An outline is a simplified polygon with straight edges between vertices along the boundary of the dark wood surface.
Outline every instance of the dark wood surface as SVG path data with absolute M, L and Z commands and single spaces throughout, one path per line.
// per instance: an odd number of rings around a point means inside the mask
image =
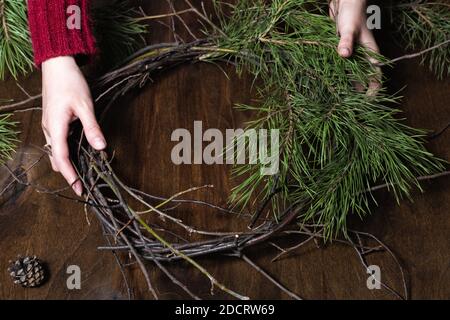
M 181 67 L 158 78 L 155 83 L 117 103 L 104 125 L 110 151 L 115 151 L 114 167 L 127 183 L 156 195 L 168 196 L 191 187 L 212 184 L 216 187 L 208 192 L 202 191 L 191 195 L 223 206 L 234 183 L 229 177 L 229 167 L 200 165 L 188 166 L 174 166 L 170 160 L 170 151 L 174 144 L 170 140 L 171 132 L 178 127 L 192 129 L 194 120 L 202 120 L 205 127 L 223 129 L 241 127 L 251 116 L 232 109 L 234 103 L 251 102 L 251 79 L 245 77 L 240 79 L 229 69 L 230 78 L 225 77 L 222 71 L 212 65 L 195 65 Z M 34 188 L 14 184 L 0 199 L 0 299 L 127 299 L 127 294 L 122 275 L 111 253 L 98 251 L 97 247 L 105 244 L 100 228 L 91 212 L 85 214 L 83 206 L 75 202 L 36 192 Z M 350 220 L 354 228 L 372 233 L 384 241 L 398 256 L 407 273 L 411 296 L 415 299 L 449 298 L 449 233 L 450 184 L 446 178 L 424 184 L 425 193 L 414 192 L 414 202 L 403 201 L 399 206 L 386 191 L 376 192 L 376 198 L 379 205 L 363 223 L 355 219 Z M 261 246 L 247 253 L 271 274 L 303 298 L 310 299 L 394 299 L 384 290 L 368 290 L 366 286 L 367 275 L 352 248 L 337 244 L 318 249 L 312 244 L 275 263 L 269 262 L 277 252 L 272 246 Z M 388 75 L 391 79 L 389 85 L 394 91 L 407 84 L 402 105 L 408 124 L 431 130 L 440 129 L 449 122 L 450 80 L 438 81 L 414 60 L 400 63 Z M 289 298 L 239 259 L 217 257 L 198 260 L 228 286 L 253 298 L 272 299 L 284 299 Z M 21 142 L 14 159 L 8 165 L 19 174 L 39 159 L 44 140 L 40 127 L 40 111 L 36 110 L 14 115 L 20 122 Z M 23 289 L 12 284 L 7 271 L 8 261 L 19 255 L 35 254 L 47 262 L 50 273 L 49 281 L 39 289 Z M 177 214 L 200 228 L 223 230 L 246 227 L 245 221 L 218 216 L 203 208 L 187 206 L 177 209 Z M 58 174 L 53 173 L 47 159 L 43 160 L 23 176 L 26 180 L 47 189 L 57 189 L 64 186 L 64 182 Z M 184 263 L 169 267 L 180 279 L 189 283 L 190 288 L 204 297 L 209 297 L 209 283 L 196 271 Z M 368 261 L 381 266 L 382 280 L 401 291 L 399 271 L 387 254 L 375 254 Z M 162 299 L 175 299 L 185 297 L 166 277 L 149 264 L 150 274 Z M 138 266 L 132 265 L 125 270 L 136 298 L 151 299 Z M 79 265 L 82 272 L 82 290 L 69 291 L 66 286 L 66 270 L 68 265 Z M 429 150 L 450 161 L 449 131 L 430 143 Z M 0 85 L 0 98 L 25 98 L 12 78 Z M 18 81 L 32 94 L 40 92 L 40 74 L 36 73 Z M 148 37 L 154 42 L 170 40 L 170 33 L 159 24 L 153 23 Z M 153 1 L 144 8 L 149 13 L 167 12 L 163 1 Z M 381 44 L 385 54 L 395 58 L 403 52 L 386 41 Z M 13 180 L 5 169 L 0 169 L 0 190 Z M 225 297 L 217 289 L 214 298 Z

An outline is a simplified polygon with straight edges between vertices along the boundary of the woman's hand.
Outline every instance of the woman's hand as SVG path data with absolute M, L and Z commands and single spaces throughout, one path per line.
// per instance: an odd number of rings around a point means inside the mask
M 330 5 L 330 16 L 336 21 L 337 31 L 340 37 L 340 41 L 337 49 L 340 56 L 347 58 L 353 54 L 355 42 L 379 54 L 379 49 L 373 34 L 367 27 L 366 4 L 366 0 L 331 0 Z M 377 91 L 380 87 L 380 79 L 374 79 L 369 86 L 369 94 Z M 374 58 L 369 58 L 372 63 L 378 63 Z M 381 72 L 378 68 L 379 72 L 381 76 Z
M 53 170 L 61 173 L 77 195 L 82 196 L 82 185 L 78 178 L 77 174 L 73 167 L 69 158 L 69 150 L 67 141 L 70 123 L 77 119 L 81 120 L 87 140 L 94 149 L 101 150 L 106 147 L 106 142 L 95 117 L 93 104 L 89 88 L 83 75 L 76 63 L 73 57 L 66 56 L 53 58 L 46 61 L 42 64 L 43 109 L 42 126 L 47 143 L 51 148 L 51 154 L 50 159 Z
M 332 0 L 330 3 L 330 14 L 332 18 L 336 20 L 338 35 L 339 33 L 341 39 L 338 48 L 339 54 L 343 57 L 349 57 L 352 55 L 355 42 L 360 44 L 369 49 L 376 52 L 380 52 L 372 32 L 367 27 L 366 21 L 367 21 L 365 10 L 366 8 L 366 0 Z

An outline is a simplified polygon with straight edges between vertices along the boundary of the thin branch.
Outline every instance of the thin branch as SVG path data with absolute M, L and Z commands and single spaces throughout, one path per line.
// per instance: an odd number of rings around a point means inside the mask
M 187 9 L 175 12 L 164 14 L 148 16 L 148 15 L 138 18 L 136 18 L 136 21 L 144 21 L 149 20 L 160 19 L 164 18 L 177 16 L 183 14 L 191 12 L 195 12 L 197 11 L 192 9 L 192 8 L 188 8 L 190 9 Z
M 42 94 L 38 94 L 38 95 L 31 96 L 24 100 L 19 102 L 7 105 L 1 106 L 0 107 L 0 112 L 7 112 L 20 110 L 28 108 L 27 105 L 32 102 L 34 102 L 42 98 Z
M 450 38 L 445 41 L 440 43 L 416 53 L 408 54 L 392 59 L 387 62 L 381 63 L 375 63 L 374 66 L 379 67 L 390 65 L 397 62 L 402 60 L 415 58 L 423 55 L 429 52 L 437 49 L 450 43 Z
M 245 255 L 243 254 L 239 254 L 240 253 L 236 254 L 244 261 L 248 264 L 267 279 L 290 297 L 296 300 L 303 300 L 303 299 L 293 292 L 288 289 L 278 281 L 276 280 L 260 267 Z
M 437 131 L 436 131 L 428 136 L 428 140 L 431 140 L 435 139 L 439 137 L 447 131 L 450 127 L 450 121 L 448 124 L 441 129 Z
M 431 180 L 439 178 L 448 176 L 450 175 L 450 171 L 447 171 L 443 172 L 431 175 L 417 177 L 416 180 L 419 181 L 424 181 Z M 385 183 L 377 186 L 375 186 L 366 190 L 365 192 L 371 192 L 387 188 L 392 186 L 393 185 L 389 183 Z
M 5 0 L 0 0 L 0 18 L 2 23 L 2 27 L 6 41 L 10 39 L 9 34 L 9 28 L 6 20 L 7 18 L 5 12 Z

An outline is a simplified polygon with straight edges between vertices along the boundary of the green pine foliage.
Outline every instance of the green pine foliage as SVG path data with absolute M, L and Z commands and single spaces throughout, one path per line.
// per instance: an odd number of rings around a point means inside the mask
M 15 150 L 18 139 L 17 141 L 16 123 L 10 120 L 11 116 L 9 113 L 8 115 L 1 115 L 0 118 L 0 165 L 4 163 L 5 161 L 10 159 Z
M 340 233 L 346 233 L 348 215 L 354 214 L 363 217 L 370 213 L 371 186 L 381 183 L 387 184 L 397 200 L 409 195 L 413 186 L 420 187 L 416 177 L 443 171 L 443 163 L 424 149 L 424 132 L 407 126 L 400 118 L 402 113 L 395 106 L 400 97 L 388 95 L 383 88 L 376 94 L 366 94 L 370 82 L 380 77 L 378 71 L 366 58 L 371 56 L 384 63 L 388 63 L 387 59 L 358 46 L 351 59 L 343 59 L 335 52 L 338 41 L 334 23 L 328 16 L 325 1 L 301 0 L 242 0 L 233 5 L 218 5 L 219 26 L 204 32 L 216 46 L 204 60 L 216 61 L 224 58 L 233 60 L 239 71 L 248 71 L 258 78 L 260 101 L 258 106 L 240 105 L 242 109 L 256 111 L 259 115 L 249 126 L 253 128 L 279 129 L 281 145 L 279 150 L 280 162 L 279 174 L 272 176 L 261 175 L 261 165 L 245 165 L 237 167 L 234 173 L 245 180 L 233 191 L 231 199 L 236 205 L 244 206 L 251 203 L 260 203 L 271 197 L 276 219 L 283 209 L 295 205 L 302 205 L 303 209 L 298 223 L 323 224 L 325 237 L 332 238 Z M 32 54 L 26 19 L 25 0 L 0 0 L 0 18 L 3 25 L 0 29 L 0 78 L 8 71 L 14 76 L 28 71 L 32 65 Z M 427 48 L 448 39 L 449 25 L 448 7 L 429 3 L 422 6 L 422 1 L 416 2 L 415 6 L 404 5 L 397 8 L 402 35 L 410 49 Z M 134 16 L 137 12 L 128 8 L 124 1 L 112 1 L 109 8 L 95 10 L 96 29 L 97 37 L 105 55 L 126 54 L 135 49 L 138 44 L 135 38 L 146 30 Z M 449 46 L 443 46 L 428 53 L 424 59 L 430 63 L 430 68 L 442 77 L 449 74 Z M 6 158 L 10 155 L 15 137 L 10 119 L 6 116 L 0 119 L 0 155 Z M 355 83 L 361 84 L 365 91 L 355 90 Z
M 93 13 L 95 24 L 95 34 L 98 44 L 101 49 L 102 63 L 109 65 L 113 65 L 120 62 L 126 57 L 142 46 L 144 42 L 141 36 L 145 34 L 147 30 L 146 25 L 142 23 L 138 20 L 140 13 L 130 5 L 129 1 L 117 0 L 110 0 L 107 4 L 100 7 L 94 8 Z
M 450 42 L 450 10 L 450 2 L 446 1 L 417 1 L 409 0 L 407 1 L 402 1 L 394 10 L 395 23 L 398 27 L 398 33 L 403 39 L 406 49 L 412 51 L 423 50 L 438 45 L 447 41 L 447 44 L 429 52 L 422 57 L 422 63 L 427 63 L 430 69 L 440 78 L 450 75 Z
M 15 76 L 22 73 L 23 74 L 32 70 L 33 62 L 33 57 L 29 34 L 25 0 L 0 0 L 0 80 L 4 78 L 6 72 L 8 71 Z
M 246 178 L 232 193 L 232 202 L 244 206 L 253 201 L 260 203 L 276 191 L 272 205 L 276 214 L 283 212 L 282 208 L 295 204 L 305 206 L 299 222 L 325 225 L 325 237 L 331 238 L 346 230 L 349 213 L 365 217 L 370 211 L 370 192 L 365 192 L 376 183 L 388 183 L 397 201 L 404 195 L 409 196 L 412 186 L 419 186 L 416 177 L 437 172 L 443 169 L 441 162 L 425 150 L 423 143 L 424 132 L 408 127 L 399 118 L 400 111 L 393 106 L 400 97 L 388 95 L 383 88 L 376 96 L 355 90 L 355 83 L 362 84 L 367 91 L 370 81 L 379 76 L 375 67 L 368 61 L 367 56 L 373 56 L 383 62 L 385 58 L 358 47 L 353 57 L 349 59 L 340 58 L 335 49 L 339 40 L 336 35 L 335 24 L 321 8 L 309 9 L 317 2 L 304 0 L 275 0 L 268 4 L 261 0 L 249 1 L 239 1 L 237 5 L 231 8 L 231 16 L 222 15 L 221 26 L 223 34 L 217 34 L 217 47 L 234 57 L 239 69 L 249 71 L 263 83 L 259 88 L 261 103 L 258 107 L 241 105 L 240 108 L 259 111 L 259 117 L 249 125 L 253 128 L 280 129 L 280 174 L 269 177 L 260 174 L 261 165 L 245 165 L 236 167 L 235 174 Z

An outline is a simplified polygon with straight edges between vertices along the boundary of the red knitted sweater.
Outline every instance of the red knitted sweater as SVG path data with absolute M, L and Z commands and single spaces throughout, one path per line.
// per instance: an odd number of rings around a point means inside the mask
M 62 56 L 77 56 L 79 55 L 90 56 L 94 55 L 96 51 L 95 40 L 92 31 L 90 17 L 90 0 L 28 0 L 28 9 L 29 25 L 33 46 L 35 64 L 39 67 L 44 61 L 53 57 Z

